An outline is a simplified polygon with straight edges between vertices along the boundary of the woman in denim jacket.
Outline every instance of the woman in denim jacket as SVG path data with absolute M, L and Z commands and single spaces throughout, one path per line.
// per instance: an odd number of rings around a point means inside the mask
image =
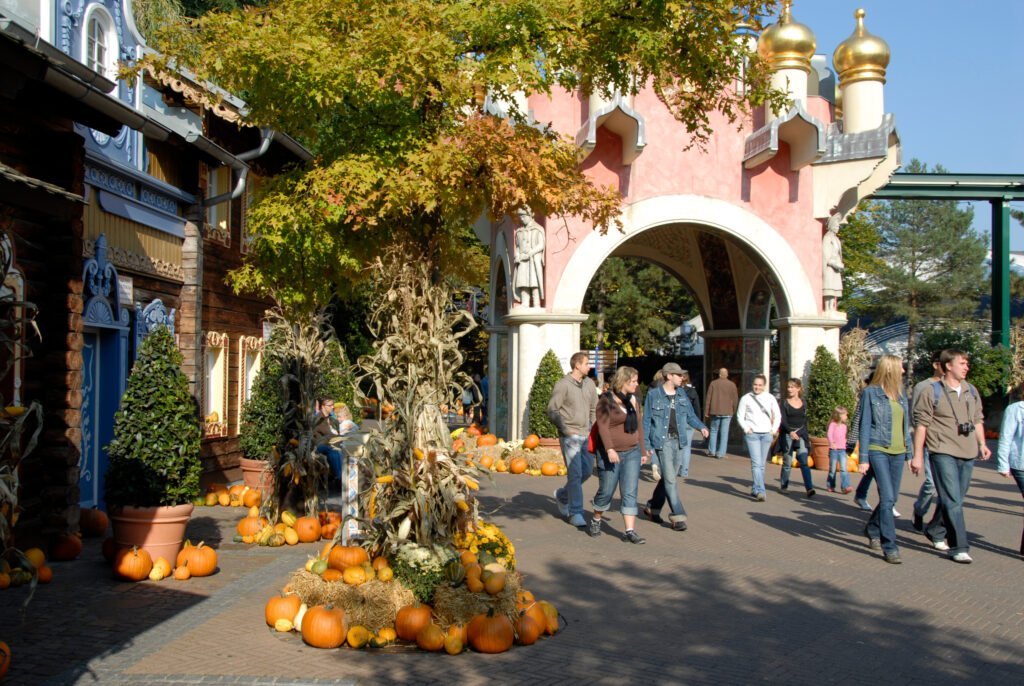
M 1024 497 L 1024 401 L 1018 401 L 1009 405 L 1005 411 L 1001 425 L 997 453 L 997 472 L 1005 478 L 1013 477 Z M 1024 531 L 1022 531 L 1020 554 L 1024 557 Z M 1017 395 L 1024 393 L 1024 388 L 1020 388 Z
M 650 500 L 643 509 L 644 515 L 657 524 L 663 521 L 659 513 L 667 498 L 671 512 L 669 517 L 673 530 L 684 531 L 687 527 L 686 520 L 687 514 L 678 491 L 676 476 L 680 468 L 680 462 L 693 429 L 699 429 L 706 439 L 709 433 L 707 427 L 700 421 L 683 387 L 684 371 L 677 363 L 667 363 L 661 370 L 662 384 L 654 386 L 645 397 L 643 415 L 645 448 L 649 452 L 653 451 L 659 464 L 661 477 Z
M 901 560 L 896 543 L 896 531 L 893 510 L 899 491 L 904 464 L 912 458 L 913 448 L 910 431 L 910 411 L 906 396 L 903 392 L 903 365 L 901 359 L 892 355 L 882 355 L 870 384 L 864 391 L 860 401 L 862 407 L 859 432 L 862 459 L 859 470 L 863 475 L 870 467 L 874 473 L 879 499 L 878 505 L 873 509 L 864 531 L 869 540 L 869 547 L 883 551 L 885 561 L 892 564 L 900 564 Z

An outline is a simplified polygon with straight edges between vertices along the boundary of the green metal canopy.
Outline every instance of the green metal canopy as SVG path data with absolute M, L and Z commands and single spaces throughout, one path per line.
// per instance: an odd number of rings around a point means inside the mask
M 880 200 L 904 199 L 909 200 L 989 201 L 992 208 L 991 233 L 992 241 L 992 344 L 1009 345 L 1010 324 L 1009 279 L 1010 231 L 1009 201 L 1024 200 L 1024 175 L 998 174 L 969 174 L 931 173 L 923 174 L 897 173 L 891 177 L 889 183 L 877 190 L 871 197 Z

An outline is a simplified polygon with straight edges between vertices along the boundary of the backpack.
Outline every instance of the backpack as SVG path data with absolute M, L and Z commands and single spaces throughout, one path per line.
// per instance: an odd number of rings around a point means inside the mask
M 933 405 L 938 405 L 942 395 L 943 389 L 942 380 L 938 381 L 934 381 L 932 385 L 934 394 L 933 401 Z M 977 391 L 973 385 L 965 381 L 967 387 L 976 402 L 980 402 L 979 396 Z

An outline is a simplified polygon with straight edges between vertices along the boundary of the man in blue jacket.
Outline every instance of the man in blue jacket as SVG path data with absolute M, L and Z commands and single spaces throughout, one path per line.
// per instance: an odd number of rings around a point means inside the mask
M 660 515 L 661 508 L 667 498 L 671 512 L 669 518 L 674 531 L 685 531 L 687 515 L 679 494 L 676 481 L 682 455 L 691 428 L 700 430 L 705 439 L 710 434 L 705 424 L 700 421 L 685 392 L 680 390 L 684 383 L 685 372 L 678 364 L 669 362 L 661 370 L 663 383 L 652 388 L 645 398 L 643 412 L 645 450 L 653 453 L 660 466 L 661 477 L 650 500 L 644 508 L 644 513 L 652 522 L 659 523 L 663 521 Z

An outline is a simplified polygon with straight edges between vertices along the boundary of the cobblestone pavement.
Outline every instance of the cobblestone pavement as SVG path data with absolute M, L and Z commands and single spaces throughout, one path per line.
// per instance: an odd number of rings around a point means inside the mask
M 94 538 L 76 563 L 56 563 L 54 583 L 40 588 L 22 617 L 22 589 L 0 592 L 0 638 L 10 643 L 15 658 L 5 684 L 305 684 L 563 683 L 569 680 L 598 684 L 667 683 L 720 684 L 866 684 L 1024 683 L 1024 563 L 1018 554 L 1023 505 L 1014 484 L 998 476 L 990 463 L 977 467 L 966 513 L 975 564 L 953 564 L 911 529 L 908 514 L 920 480 L 905 472 L 898 524 L 903 565 L 889 565 L 867 547 L 861 532 L 867 514 L 854 507 L 851 497 L 824 493 L 824 472 L 814 471 L 819 496 L 805 499 L 797 471 L 789 495 L 771 491 L 765 504 L 748 499 L 749 461 L 736 456 L 718 461 L 695 455 L 683 492 L 691 529 L 681 533 L 642 520 L 638 527 L 648 543 L 639 547 L 621 542 L 621 517 L 611 517 L 603 535 L 595 540 L 558 519 L 550 493 L 561 479 L 500 475 L 481 491 L 485 508 L 514 541 L 526 586 L 561 609 L 566 625 L 558 636 L 499 655 L 465 654 L 455 657 L 414 652 L 320 651 L 305 646 L 295 635 L 276 634 L 264 627 L 263 605 L 314 550 L 313 544 L 271 549 L 232 544 L 229 537 L 240 511 L 223 508 L 198 508 L 188 534 L 219 547 L 220 573 L 200 580 L 129 583 L 113 582 Z M 647 497 L 655 485 L 645 473 L 639 496 Z M 589 498 L 597 487 L 593 479 L 584 486 Z

